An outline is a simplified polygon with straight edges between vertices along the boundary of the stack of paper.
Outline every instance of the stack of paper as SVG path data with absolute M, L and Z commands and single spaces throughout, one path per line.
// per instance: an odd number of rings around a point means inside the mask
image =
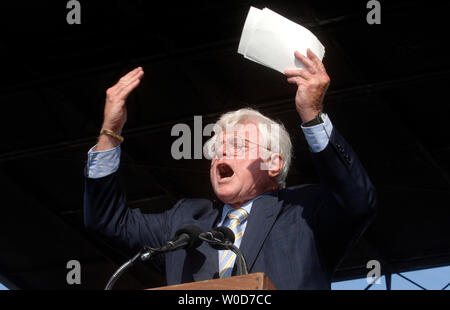
M 262 10 L 251 7 L 246 20 L 238 49 L 238 53 L 242 54 L 246 58 L 283 73 L 287 69 L 304 68 L 300 61 L 295 58 L 294 53 L 296 50 L 305 55 L 308 47 L 322 60 L 325 53 L 325 48 L 316 37 L 307 29 L 266 8 Z

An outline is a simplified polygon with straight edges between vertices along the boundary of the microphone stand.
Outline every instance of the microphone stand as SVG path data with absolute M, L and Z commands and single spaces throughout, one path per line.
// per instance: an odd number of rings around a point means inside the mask
M 237 263 L 238 261 L 238 274 L 240 275 L 244 275 L 248 274 L 248 267 L 245 259 L 242 253 L 239 248 L 238 249 L 235 245 L 228 241 L 225 241 L 224 244 L 227 247 L 235 253 L 237 258 L 238 258 Z
M 208 234 L 208 238 L 204 236 L 200 235 L 199 238 L 204 241 L 212 245 L 217 245 L 215 246 L 223 247 L 234 252 L 236 254 L 237 258 L 236 263 L 237 261 L 237 269 L 238 275 L 244 275 L 248 274 L 248 267 L 245 259 L 242 253 L 239 248 L 234 245 L 234 244 L 227 240 L 224 242 L 219 239 L 215 238 L 214 238 L 212 234 Z
M 118 278 L 127 270 L 139 259 L 142 261 L 145 261 L 153 257 L 153 254 L 158 254 L 163 253 L 157 249 L 155 249 L 147 247 L 143 247 L 134 257 L 129 260 L 119 267 L 109 280 L 104 290 L 111 290 Z

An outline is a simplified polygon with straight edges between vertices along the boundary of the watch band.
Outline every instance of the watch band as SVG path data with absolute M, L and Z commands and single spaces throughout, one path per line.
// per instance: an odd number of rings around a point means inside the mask
M 305 127 L 309 127 L 317 125 L 324 123 L 324 121 L 322 117 L 325 114 L 321 111 L 320 111 L 315 118 L 307 122 L 302 124 Z

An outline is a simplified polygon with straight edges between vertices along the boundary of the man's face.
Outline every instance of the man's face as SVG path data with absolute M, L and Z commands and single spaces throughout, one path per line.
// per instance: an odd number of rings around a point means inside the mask
M 250 199 L 271 189 L 273 181 L 269 174 L 267 169 L 262 169 L 262 165 L 265 161 L 263 157 L 267 151 L 259 146 L 262 142 L 256 124 L 251 123 L 240 124 L 230 130 L 221 132 L 217 138 L 217 144 L 216 153 L 211 162 L 210 173 L 211 182 L 215 193 L 222 202 L 238 207 Z

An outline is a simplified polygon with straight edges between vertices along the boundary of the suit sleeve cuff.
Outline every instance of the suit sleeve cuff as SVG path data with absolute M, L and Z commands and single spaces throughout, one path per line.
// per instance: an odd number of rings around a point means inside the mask
M 92 178 L 100 178 L 111 174 L 117 171 L 119 167 L 120 161 L 121 150 L 120 145 L 112 149 L 104 151 L 96 151 L 96 145 L 90 149 L 88 153 L 88 159 L 86 173 L 87 171 L 87 177 Z
M 313 153 L 317 153 L 325 149 L 329 142 L 333 128 L 333 126 L 328 116 L 325 113 L 325 118 L 323 123 L 317 125 L 306 127 L 302 125 L 301 126 L 303 132 L 310 148 Z

